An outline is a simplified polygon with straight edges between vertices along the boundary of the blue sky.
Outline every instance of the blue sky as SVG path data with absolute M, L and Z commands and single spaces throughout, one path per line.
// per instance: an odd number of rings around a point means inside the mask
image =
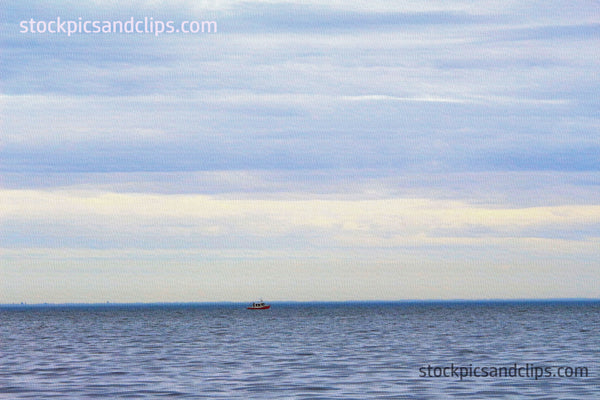
M 595 2 L 487 1 L 328 2 L 232 1 L 127 2 L 62 2 L 57 5 L 27 1 L 2 6 L 0 184 L 0 303 L 28 302 L 169 301 L 324 300 L 600 297 L 600 74 L 600 6 Z M 154 35 L 130 34 L 81 35 L 21 34 L 19 21 L 57 19 L 91 19 L 216 20 L 218 33 Z

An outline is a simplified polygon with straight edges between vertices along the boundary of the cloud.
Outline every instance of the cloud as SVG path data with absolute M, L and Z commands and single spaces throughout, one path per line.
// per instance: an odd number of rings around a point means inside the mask
M 181 99 L 169 96 L 114 98 L 23 96 L 5 96 L 4 116 L 3 157 L 0 167 L 6 172 L 106 172 L 277 169 L 393 168 L 406 171 L 573 170 L 598 170 L 598 145 L 593 135 L 584 132 L 596 123 L 598 117 L 574 118 L 571 102 L 518 99 L 470 99 L 447 97 L 403 97 L 374 94 L 351 96 L 321 95 L 214 93 L 212 98 Z
M 454 298 L 597 297 L 597 250 L 600 243 L 600 206 L 594 204 L 511 208 L 470 204 L 463 201 L 419 198 L 351 199 L 296 198 L 290 192 L 266 198 L 239 195 L 172 195 L 72 190 L 1 190 L 0 232 L 4 240 L 0 252 L 3 290 L 0 301 L 107 301 L 243 301 L 260 295 L 271 299 L 316 300 L 426 298 Z M 256 269 L 269 276 L 267 281 L 255 275 Z
M 547 41 L 580 39 L 578 40 L 593 39 L 598 39 L 600 36 L 600 23 L 583 23 L 581 24 L 570 24 L 560 25 L 562 24 L 543 26 L 535 26 L 523 28 L 516 28 L 505 30 L 499 35 L 498 39 L 507 41 L 536 40 Z
M 581 240 L 587 238 L 600 227 L 600 208 L 596 205 L 578 205 L 511 209 L 478 207 L 455 201 L 420 199 L 331 200 L 317 199 L 295 200 L 242 199 L 233 197 L 197 195 L 166 195 L 47 191 L 2 191 L 4 238 L 23 238 L 29 236 L 31 243 L 17 239 L 15 245 L 45 246 L 44 236 L 56 237 L 60 241 L 75 243 L 80 240 L 83 247 L 128 246 L 135 242 L 145 248 L 160 247 L 160 243 L 178 247 L 177 242 L 181 242 L 184 248 L 210 243 L 216 245 L 237 247 L 244 243 L 253 243 L 270 248 L 274 245 L 310 247 L 331 246 L 337 248 L 343 244 L 336 239 L 342 236 L 347 245 L 348 237 L 356 237 L 352 245 L 361 247 L 369 243 L 375 247 L 385 247 L 392 243 L 412 243 L 419 238 L 421 245 L 435 244 L 437 238 L 528 238 L 532 237 Z
M 227 2 L 181 3 L 181 9 L 141 2 L 126 8 L 115 5 L 73 6 L 64 10 L 83 15 L 129 15 L 130 11 L 179 17 L 200 15 L 209 8 L 233 26 L 209 37 L 173 36 L 169 37 L 106 35 L 95 37 L 26 36 L 12 31 L 3 41 L 2 78 L 3 155 L 0 167 L 5 172 L 99 172 L 316 169 L 393 169 L 404 172 L 576 170 L 598 171 L 598 144 L 592 133 L 598 126 L 597 74 L 598 60 L 593 51 L 597 27 L 583 10 L 570 10 L 564 14 L 531 9 L 517 3 L 484 2 L 486 7 L 458 2 L 408 3 L 395 7 L 380 1 L 366 11 L 364 5 L 337 2 L 325 7 L 314 2 L 300 4 Z M 59 9 L 30 7 L 26 2 L 10 9 L 5 20 L 14 24 L 35 9 L 41 10 L 37 18 L 55 18 Z M 257 30 L 236 33 L 252 22 Z M 310 19 L 324 29 L 311 29 Z

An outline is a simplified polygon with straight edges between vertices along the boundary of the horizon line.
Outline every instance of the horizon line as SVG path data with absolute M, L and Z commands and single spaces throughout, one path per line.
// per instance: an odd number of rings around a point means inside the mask
M 278 304 L 282 305 L 291 304 L 310 304 L 315 305 L 324 304 L 398 304 L 403 303 L 408 304 L 429 303 L 427 304 L 446 303 L 523 303 L 590 302 L 600 302 L 600 298 L 497 298 L 493 299 L 409 299 L 387 300 L 282 300 L 270 301 L 269 304 Z M 107 302 L 57 302 L 29 303 L 25 302 L 13 303 L 0 303 L 0 307 L 17 307 L 84 306 L 179 306 L 183 305 L 192 306 L 229 305 L 244 305 L 250 303 L 246 301 L 171 301 L 139 302 Z

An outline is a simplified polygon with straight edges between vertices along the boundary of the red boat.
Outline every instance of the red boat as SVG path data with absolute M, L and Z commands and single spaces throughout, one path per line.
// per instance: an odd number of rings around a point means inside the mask
M 261 300 L 259 302 L 255 302 L 252 304 L 253 305 L 246 308 L 249 310 L 265 310 L 270 308 L 270 305 L 266 304 Z

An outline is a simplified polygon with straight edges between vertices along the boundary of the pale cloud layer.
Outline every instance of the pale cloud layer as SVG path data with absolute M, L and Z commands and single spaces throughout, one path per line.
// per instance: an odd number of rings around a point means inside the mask
M 459 202 L 424 199 L 332 200 L 274 200 L 244 199 L 199 195 L 155 195 L 143 194 L 29 191 L 0 191 L 3 208 L 0 212 L 0 218 L 18 223 L 42 225 L 47 224 L 59 224 L 69 220 L 78 221 L 82 227 L 112 227 L 116 235 L 121 230 L 143 234 L 144 227 L 163 236 L 165 227 L 179 228 L 184 224 L 196 234 L 221 234 L 235 236 L 251 235 L 273 237 L 291 234 L 303 229 L 323 231 L 321 241 L 334 240 L 339 233 L 363 233 L 377 240 L 392 235 L 407 236 L 421 234 L 425 237 L 440 236 L 443 231 L 452 232 L 454 236 L 504 236 L 529 237 L 527 230 L 552 232 L 545 236 L 560 238 L 568 235 L 564 232 L 579 232 L 584 239 L 589 228 L 597 229 L 600 225 L 600 205 L 577 205 L 519 208 L 484 208 Z
M 591 205 L 520 208 L 486 208 L 453 201 L 421 199 L 337 200 L 264 200 L 198 195 L 154 195 L 135 193 L 44 191 L 2 191 L 0 198 L 4 207 L 0 215 L 6 247 L 0 252 L 5 280 L 2 301 L 11 301 L 23 284 L 19 279 L 26 275 L 30 284 L 48 288 L 55 301 L 157 301 L 195 301 L 236 300 L 263 295 L 272 298 L 307 300 L 318 298 L 323 300 L 352 299 L 358 291 L 363 298 L 393 299 L 402 298 L 470 298 L 582 296 L 596 297 L 600 271 L 595 267 L 599 249 L 600 206 Z M 42 294 L 22 295 L 29 301 L 43 301 Z M 42 283 L 49 273 L 56 284 Z M 256 275 L 270 277 L 263 283 Z M 556 289 L 557 279 L 565 284 Z

